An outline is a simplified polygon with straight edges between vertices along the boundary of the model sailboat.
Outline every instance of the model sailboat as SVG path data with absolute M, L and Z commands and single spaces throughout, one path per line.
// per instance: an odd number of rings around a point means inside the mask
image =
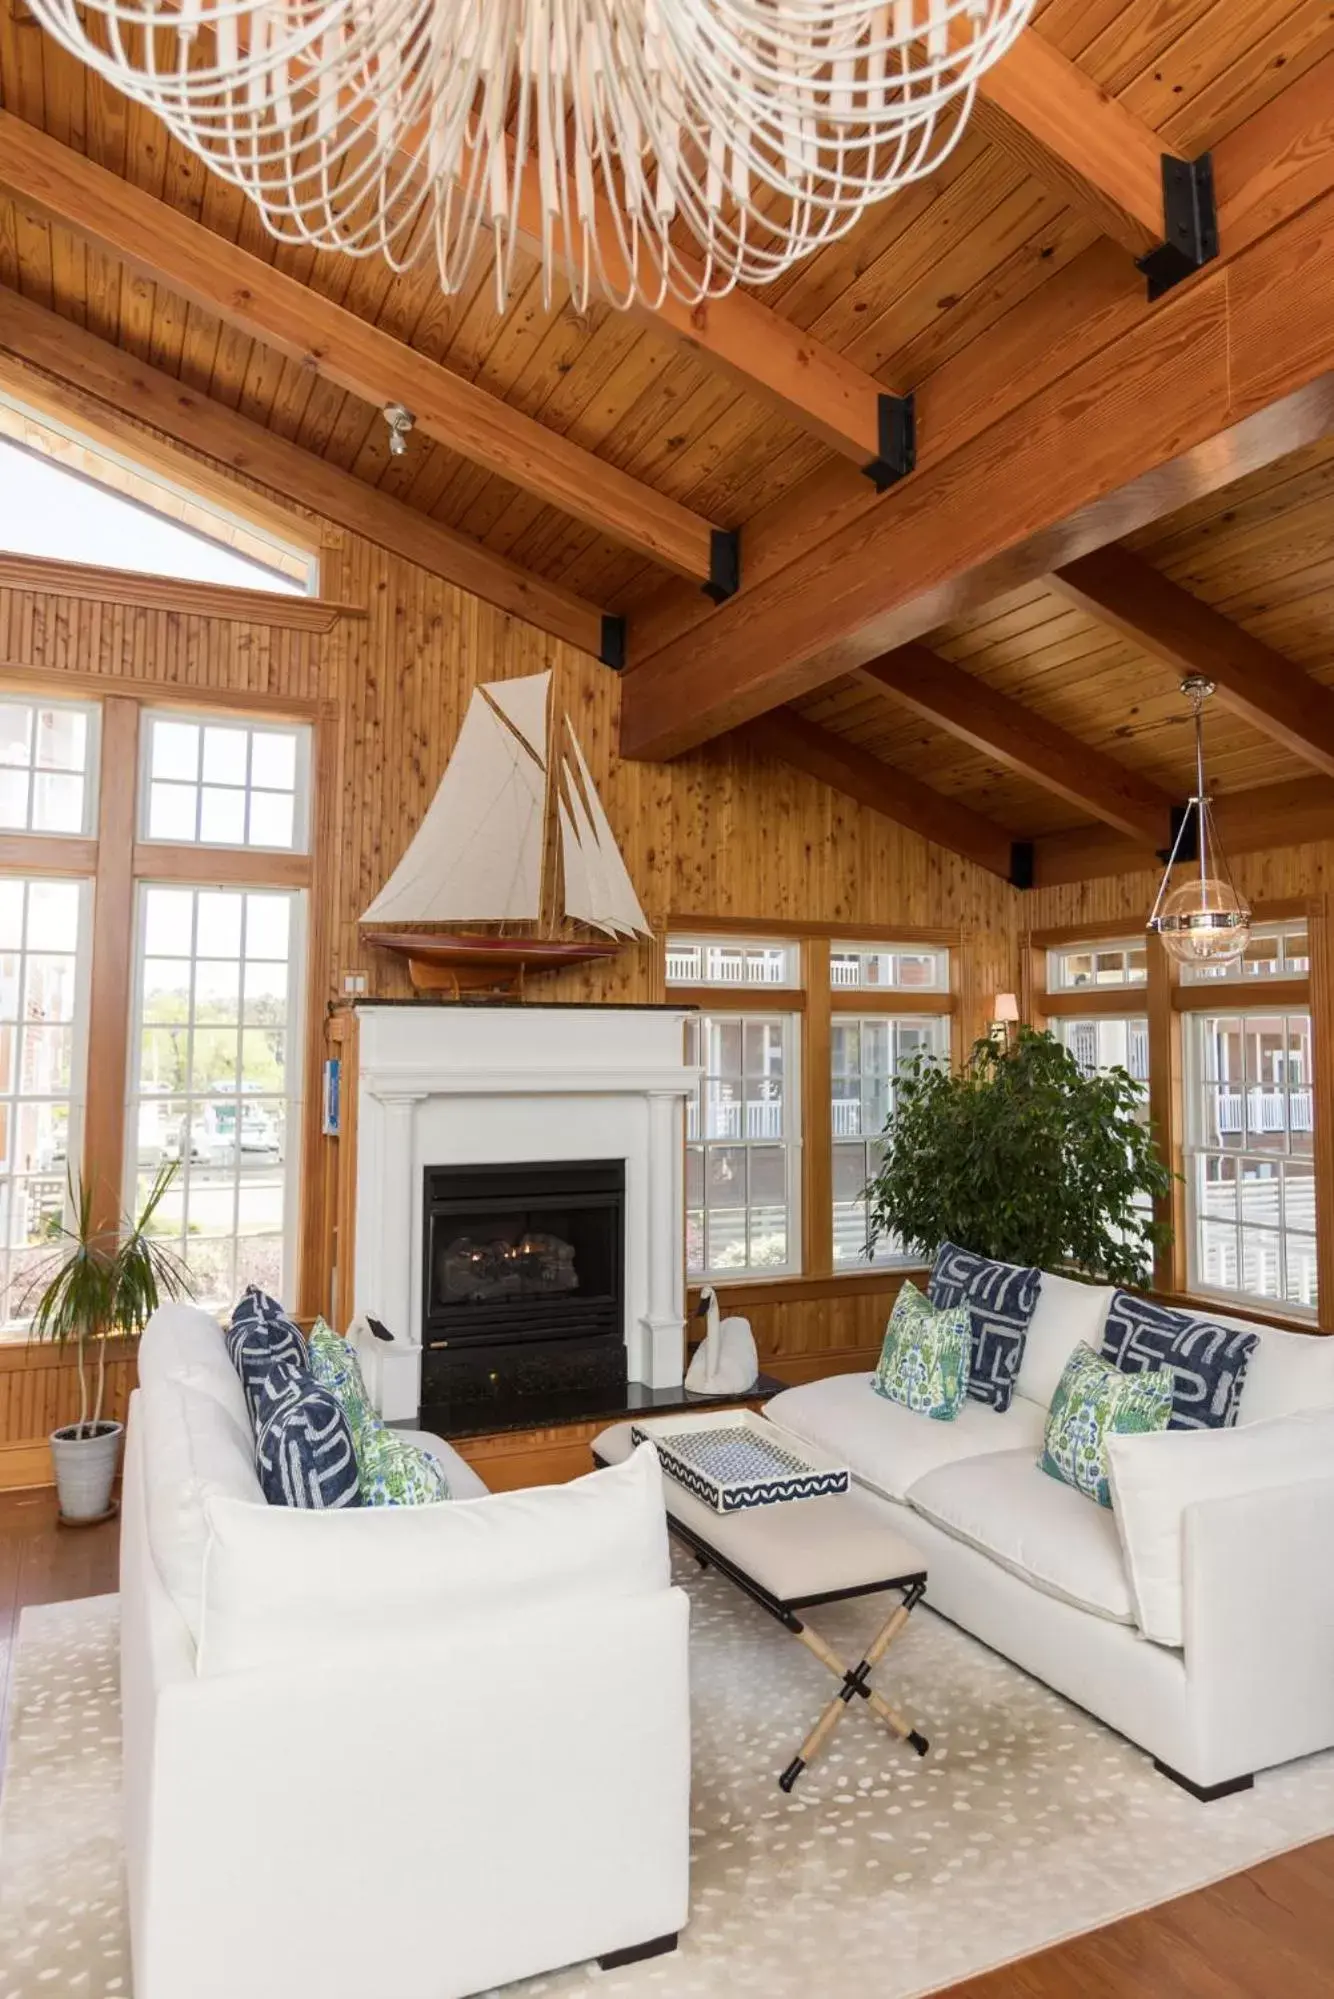
M 568 714 L 553 732 L 550 672 L 475 689 L 452 755 L 425 818 L 396 870 L 361 918 L 365 940 L 406 956 L 415 986 L 434 991 L 521 989 L 525 974 L 614 955 L 627 939 L 651 934 Z M 496 926 L 482 931 L 447 928 L 458 925 Z M 570 933 L 568 923 L 600 935 Z

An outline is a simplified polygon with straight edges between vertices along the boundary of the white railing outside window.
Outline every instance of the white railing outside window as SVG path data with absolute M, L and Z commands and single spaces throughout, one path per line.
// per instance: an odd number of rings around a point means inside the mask
M 800 1167 L 798 1015 L 736 1013 L 704 1014 L 689 1022 L 687 1059 L 703 1071 L 696 1092 L 687 1101 L 686 1188 L 688 1272 L 693 1279 L 788 1275 L 800 1269 Z

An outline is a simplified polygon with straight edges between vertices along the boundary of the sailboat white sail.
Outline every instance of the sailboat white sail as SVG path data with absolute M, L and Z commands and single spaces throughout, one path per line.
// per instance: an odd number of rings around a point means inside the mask
M 393 924 L 533 922 L 542 916 L 549 808 L 555 811 L 564 884 L 563 914 L 615 938 L 651 935 L 579 742 L 566 715 L 557 783 L 550 784 L 549 673 L 479 687 L 473 694 L 456 745 L 427 814 L 397 869 L 362 917 L 362 923 Z
M 479 688 L 473 693 L 455 748 L 423 822 L 393 875 L 363 915 L 362 922 L 387 923 L 536 920 L 541 912 L 546 807 L 545 704 L 551 675 L 543 674 L 524 682 L 501 683 L 507 698 L 493 704 L 496 688 Z M 543 716 L 538 745 L 529 739 L 535 713 Z
M 583 826 L 580 830 L 589 883 L 595 903 L 595 912 L 586 919 L 627 936 L 649 937 L 651 933 L 572 724 L 567 714 L 564 719 L 566 735 L 577 766 L 579 784 L 570 790 L 582 794 Z

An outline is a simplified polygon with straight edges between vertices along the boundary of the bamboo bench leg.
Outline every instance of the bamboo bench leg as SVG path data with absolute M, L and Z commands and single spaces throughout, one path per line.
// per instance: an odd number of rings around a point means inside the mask
M 823 1637 L 809 1625 L 795 1624 L 793 1634 L 844 1684 L 819 1716 L 797 1755 L 779 1778 L 780 1787 L 789 1794 L 803 1771 L 821 1753 L 838 1724 L 844 1710 L 858 1694 L 867 1700 L 872 1710 L 900 1740 L 908 1741 L 920 1756 L 927 1754 L 928 1740 L 917 1731 L 869 1684 L 869 1676 L 901 1633 L 923 1593 L 920 1585 L 913 1585 L 880 1628 L 856 1667 L 850 1669 Z

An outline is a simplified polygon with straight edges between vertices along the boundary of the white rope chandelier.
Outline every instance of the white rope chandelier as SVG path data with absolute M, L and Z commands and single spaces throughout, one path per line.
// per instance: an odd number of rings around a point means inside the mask
M 812 249 L 848 231 L 867 207 L 936 168 L 962 134 L 979 76 L 1003 55 L 1025 25 L 1035 0 L 474 0 L 28 0 L 33 13 L 56 39 L 124 93 L 153 110 L 188 148 L 253 199 L 274 237 L 358 256 L 382 255 L 399 271 L 434 253 L 446 293 L 464 288 L 482 232 L 493 236 L 498 302 L 508 298 L 518 250 L 538 251 L 548 303 L 558 274 L 577 300 L 659 304 L 668 292 L 689 303 L 775 278 Z

